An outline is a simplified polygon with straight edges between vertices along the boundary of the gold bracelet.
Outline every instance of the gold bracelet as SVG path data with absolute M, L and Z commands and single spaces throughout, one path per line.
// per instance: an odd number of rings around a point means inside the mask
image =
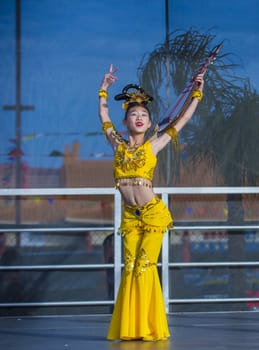
M 106 90 L 100 89 L 98 92 L 98 96 L 101 97 L 106 98 L 104 99 L 108 99 L 108 92 Z
M 197 98 L 198 101 L 201 101 L 203 97 L 203 92 L 198 90 L 194 90 L 192 93 L 191 97 L 193 98 Z
M 102 125 L 102 130 L 104 135 L 106 136 L 107 129 L 112 128 L 114 129 L 113 123 L 110 121 L 106 121 L 108 122 L 104 122 Z

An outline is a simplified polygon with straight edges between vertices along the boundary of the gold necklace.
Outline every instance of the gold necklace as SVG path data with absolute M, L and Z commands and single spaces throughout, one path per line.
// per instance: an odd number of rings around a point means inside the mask
M 143 142 L 139 144 L 136 142 L 135 143 L 133 146 L 130 146 L 129 141 L 127 143 L 127 147 L 129 152 L 133 152 L 138 148 L 144 144 L 144 142 Z

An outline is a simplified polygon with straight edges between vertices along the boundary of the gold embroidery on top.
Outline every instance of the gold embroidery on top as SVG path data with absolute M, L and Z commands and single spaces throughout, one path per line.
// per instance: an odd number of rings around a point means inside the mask
M 154 166 L 152 169 L 151 167 L 147 173 L 149 178 L 152 178 L 153 176 L 154 170 Z
M 141 275 L 148 269 L 152 266 L 156 265 L 156 263 L 151 263 L 144 249 L 141 249 L 140 253 L 139 254 L 137 259 L 137 263 L 135 267 L 135 271 L 134 272 L 136 277 L 138 277 Z
M 145 166 L 146 160 L 146 153 L 144 149 L 141 149 L 137 151 L 128 155 L 126 155 L 124 151 L 119 151 L 117 154 L 115 161 L 115 165 L 116 167 L 120 167 L 124 172 L 126 171 L 135 170 L 135 171 L 139 168 L 143 168 L 141 167 Z

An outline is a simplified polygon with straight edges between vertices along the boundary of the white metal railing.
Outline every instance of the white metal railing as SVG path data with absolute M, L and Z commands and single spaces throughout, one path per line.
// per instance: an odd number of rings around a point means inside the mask
M 162 248 L 161 258 L 162 283 L 166 309 L 169 312 L 169 304 L 174 303 L 206 303 L 259 301 L 259 298 L 232 298 L 170 299 L 169 294 L 169 269 L 179 267 L 204 267 L 255 266 L 259 266 L 259 261 L 249 262 L 238 261 L 234 262 L 170 263 L 169 258 L 169 236 L 167 231 L 164 237 Z M 0 189 L 0 197 L 17 196 L 52 196 L 103 195 L 113 195 L 114 199 L 114 226 L 94 228 L 94 230 L 110 231 L 117 232 L 120 224 L 121 216 L 121 197 L 119 191 L 112 188 L 55 188 L 41 189 L 36 188 L 32 189 Z M 114 257 L 114 264 L 96 264 L 64 265 L 0 266 L 0 271 L 17 270 L 77 270 L 81 269 L 85 270 L 89 269 L 114 268 L 114 277 L 115 281 L 114 288 L 115 296 L 119 286 L 122 266 L 121 259 L 122 255 L 121 248 L 121 237 L 115 234 L 114 245 L 115 254 Z M 172 187 L 158 187 L 153 190 L 162 196 L 161 197 L 168 206 L 169 195 L 175 195 L 224 194 L 259 194 L 259 187 L 193 187 L 195 188 L 183 187 L 178 188 Z M 19 307 L 42 306 L 71 306 L 94 305 L 106 305 L 111 304 L 115 301 L 104 300 L 96 301 L 84 301 L 56 302 L 44 302 L 8 303 L 0 303 L 0 307 Z M 210 230 L 259 229 L 259 225 L 204 225 L 193 225 L 175 226 L 174 230 Z M 13 228 L 4 227 L 0 228 L 0 232 L 19 232 L 28 231 L 28 228 L 21 227 Z M 64 227 L 60 228 L 39 228 L 30 228 L 31 232 L 47 231 L 56 232 L 60 231 L 64 232 Z M 65 231 L 70 232 L 93 230 L 93 226 L 89 227 L 72 227 L 65 227 Z

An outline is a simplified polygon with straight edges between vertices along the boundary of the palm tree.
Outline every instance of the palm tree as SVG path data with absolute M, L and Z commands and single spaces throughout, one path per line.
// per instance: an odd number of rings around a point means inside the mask
M 191 78 L 193 73 L 208 54 L 215 38 L 215 36 L 209 33 L 202 34 L 192 29 L 184 33 L 174 32 L 168 36 L 163 44 L 158 46 L 151 54 L 144 56 L 139 68 L 139 77 L 140 83 L 154 98 L 155 102 L 151 108 L 152 114 L 155 116 L 154 123 L 158 122 L 158 116 L 163 116 Z M 195 117 L 191 125 L 197 126 L 203 122 L 205 116 L 211 115 L 218 103 L 220 102 L 219 106 L 224 106 L 224 112 L 232 106 L 232 102 L 235 97 L 241 93 L 240 82 L 240 78 L 235 77 L 232 72 L 235 65 L 228 60 L 229 54 L 220 54 L 216 61 L 216 64 L 211 67 L 209 73 L 206 78 L 206 94 L 202 105 Z M 176 181 L 178 172 L 171 172 L 173 162 L 178 159 L 175 152 L 168 152 L 169 147 L 161 154 L 158 165 L 161 175 L 168 187 Z M 191 137 L 192 133 L 192 128 L 189 124 L 188 132 L 182 133 L 183 139 Z
M 185 143 L 189 161 L 197 162 L 206 160 L 210 166 L 222 176 L 226 186 L 249 186 L 259 184 L 259 160 L 257 156 L 259 152 L 258 133 L 259 121 L 258 114 L 259 96 L 251 87 L 248 79 L 238 77 L 233 73 L 237 65 L 229 60 L 230 54 L 224 54 L 220 53 L 214 65 L 210 67 L 206 77 L 205 92 L 203 101 L 192 120 L 181 132 L 181 143 Z M 160 45 L 150 54 L 144 57 L 139 68 L 139 77 L 140 83 L 154 98 L 155 102 L 152 108 L 153 115 L 163 116 L 168 108 L 168 104 L 172 103 L 190 79 L 192 74 L 209 52 L 215 37 L 209 33 L 202 34 L 197 31 L 191 29 L 184 33 L 174 32 L 169 36 L 164 44 Z M 167 149 L 162 153 L 158 163 L 159 171 L 167 186 L 175 184 L 179 171 L 172 174 L 171 170 L 176 154 Z M 243 222 L 244 216 L 241 197 L 229 195 L 227 199 L 228 209 L 228 220 L 229 224 L 237 225 Z M 230 231 L 229 238 L 229 252 L 232 260 L 242 260 L 244 256 L 244 231 Z M 230 279 L 232 296 L 244 295 L 244 273 L 235 268 L 235 273 L 231 269 Z M 175 166 L 179 165 L 179 161 L 173 166 L 175 171 Z

